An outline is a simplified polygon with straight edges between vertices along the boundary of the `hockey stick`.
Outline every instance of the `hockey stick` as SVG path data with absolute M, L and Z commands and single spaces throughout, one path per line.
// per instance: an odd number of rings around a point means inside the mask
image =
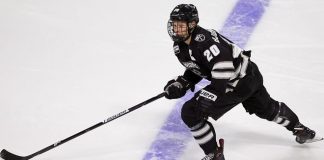
M 30 155 L 26 156 L 19 156 L 12 153 L 4 149 L 1 152 L 0 158 L 1 157 L 5 160 L 28 160 L 34 157 L 50 150 L 56 147 L 73 139 L 90 131 L 107 123 L 118 118 L 127 114 L 139 108 L 156 100 L 165 96 L 167 94 L 164 92 L 158 95 L 147 100 L 130 108 L 119 113 L 108 118 L 103 121 L 96 124 L 86 129 L 63 140 L 57 142 Z

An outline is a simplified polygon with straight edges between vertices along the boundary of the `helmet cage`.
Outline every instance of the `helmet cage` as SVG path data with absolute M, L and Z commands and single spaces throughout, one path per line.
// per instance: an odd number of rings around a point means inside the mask
M 179 4 L 181 5 L 177 5 L 173 10 L 170 15 L 170 18 L 167 25 L 168 32 L 172 40 L 176 42 L 183 41 L 187 40 L 189 38 L 195 27 L 190 24 L 191 22 L 195 21 L 196 23 L 196 25 L 199 21 L 198 12 L 195 6 L 191 4 Z M 174 31 L 173 22 L 176 21 L 185 21 L 187 25 L 188 31 L 186 32 L 188 32 L 187 36 L 181 36 L 177 35 Z
M 174 30 L 174 24 L 173 26 L 174 21 L 170 19 L 168 22 L 167 27 L 169 36 L 170 36 L 172 40 L 176 42 L 185 41 L 190 37 L 190 33 L 191 34 L 193 29 L 190 29 L 188 23 L 186 23 L 188 30 L 187 28 L 187 32 L 186 36 L 177 35 Z

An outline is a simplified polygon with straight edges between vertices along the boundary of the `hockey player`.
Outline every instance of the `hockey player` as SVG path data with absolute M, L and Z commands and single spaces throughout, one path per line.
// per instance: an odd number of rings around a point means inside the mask
M 215 131 L 212 124 L 208 120 L 208 116 L 216 120 L 241 102 L 246 111 L 268 121 L 273 121 L 283 126 L 290 131 L 296 136 L 296 141 L 301 144 L 317 140 L 315 137 L 315 132 L 302 124 L 297 116 L 285 103 L 277 101 L 271 98 L 263 84 L 263 78 L 256 64 L 250 60 L 251 51 L 245 51 L 228 39 L 214 30 L 207 30 L 198 25 L 199 20 L 197 8 L 191 4 L 179 4 L 172 10 L 168 24 L 168 32 L 174 43 L 173 47 L 175 56 L 186 69 L 184 74 L 168 82 L 164 89 L 167 93 L 166 98 L 171 99 L 183 97 L 188 89 L 194 89 L 195 84 L 204 78 L 210 81 L 211 83 L 196 93 L 193 98 L 188 101 L 183 105 L 181 113 L 181 118 L 191 131 L 194 138 L 207 156 L 202 159 L 220 160 L 224 159 L 223 152 L 217 145 Z

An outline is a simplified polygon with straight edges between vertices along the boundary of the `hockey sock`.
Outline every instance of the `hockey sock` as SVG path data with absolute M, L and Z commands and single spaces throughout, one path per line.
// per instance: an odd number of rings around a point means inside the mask
M 200 146 L 203 150 L 206 155 L 210 153 L 214 153 L 215 152 L 217 148 L 216 137 L 215 131 L 212 125 L 209 121 L 204 121 L 190 128 L 192 134 L 196 141 Z
M 298 117 L 297 116 L 285 103 L 279 102 L 278 111 L 278 112 L 273 121 L 285 127 L 290 131 L 293 131 L 295 126 L 299 121 Z

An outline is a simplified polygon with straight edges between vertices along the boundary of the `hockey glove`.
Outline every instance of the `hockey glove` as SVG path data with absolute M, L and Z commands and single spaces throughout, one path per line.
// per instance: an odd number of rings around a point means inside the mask
M 181 76 L 179 76 L 177 77 L 179 78 L 170 80 L 164 88 L 164 91 L 167 93 L 165 97 L 168 99 L 176 99 L 181 97 L 185 95 L 187 90 L 192 87 L 191 83 L 189 82 Z

